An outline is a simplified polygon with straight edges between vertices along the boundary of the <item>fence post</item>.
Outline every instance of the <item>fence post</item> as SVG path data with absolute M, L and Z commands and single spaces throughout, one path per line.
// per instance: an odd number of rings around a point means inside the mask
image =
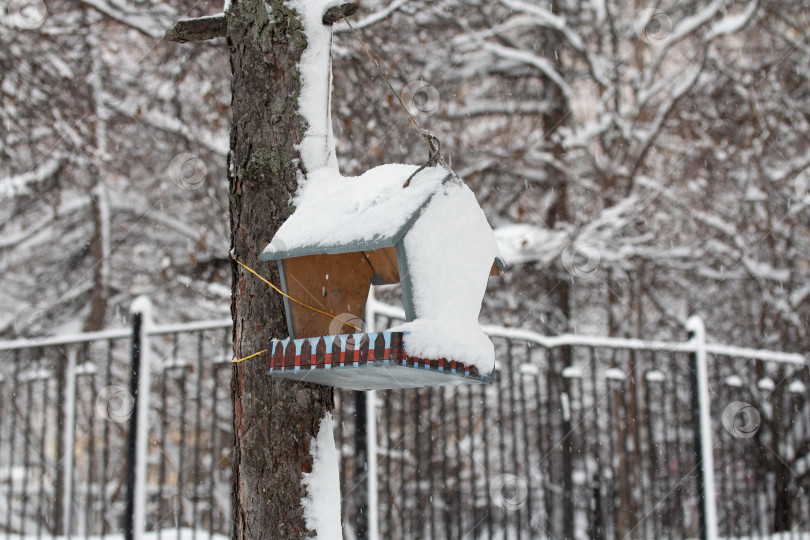
M 717 540 L 718 534 L 714 478 L 713 443 L 710 408 L 710 398 L 708 384 L 708 369 L 704 321 L 697 316 L 692 316 L 685 324 L 694 348 L 690 354 L 691 366 L 693 421 L 695 440 L 695 451 L 697 467 L 697 484 L 700 500 L 699 508 L 701 540 Z
M 368 536 L 369 540 L 378 540 L 379 536 L 378 497 L 377 454 L 377 433 L 376 412 L 377 400 L 375 391 L 368 391 L 366 395 L 366 422 L 367 434 L 366 438 L 367 448 L 367 480 Z M 369 292 L 365 316 L 366 333 L 376 333 L 376 313 L 374 309 L 375 296 L 372 287 Z
M 75 430 L 76 396 L 76 350 L 68 350 L 67 355 L 67 362 L 64 374 L 64 413 L 62 441 L 64 446 L 63 461 L 61 465 L 62 473 L 62 499 L 61 518 L 62 532 L 67 539 L 72 538 L 72 514 L 73 498 Z
M 355 391 L 355 439 L 354 478 L 366 480 L 368 476 L 368 462 L 370 461 L 367 448 L 366 395 L 365 391 Z M 369 493 L 367 481 L 356 481 L 355 506 L 355 535 L 357 540 L 367 540 L 368 519 L 367 518 Z
M 151 302 L 143 296 L 136 299 L 130 308 L 133 324 L 130 391 L 134 401 L 134 407 L 130 418 L 126 483 L 127 489 L 125 523 L 126 540 L 142 540 L 145 526 L 146 480 L 148 441 L 148 415 L 150 376 L 149 347 L 148 333 L 151 328 Z
M 562 432 L 563 436 L 561 448 L 562 481 L 563 485 L 563 529 L 565 538 L 575 538 L 575 512 L 573 466 L 573 441 L 570 397 L 571 393 L 570 378 L 566 376 L 566 368 L 572 367 L 572 352 L 571 347 L 566 345 L 561 348 L 563 363 L 563 368 L 560 372 L 562 389 L 560 396 L 560 401 L 562 416 Z

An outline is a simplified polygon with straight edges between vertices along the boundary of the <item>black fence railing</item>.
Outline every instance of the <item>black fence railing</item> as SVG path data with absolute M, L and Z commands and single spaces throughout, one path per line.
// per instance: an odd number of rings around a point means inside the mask
M 493 384 L 362 393 L 335 391 L 335 435 L 341 461 L 342 506 L 346 538 L 700 538 L 702 515 L 713 523 L 720 537 L 770 538 L 777 531 L 792 539 L 810 534 L 810 376 L 804 359 L 793 355 L 708 346 L 709 438 L 696 438 L 702 432 L 695 406 L 695 341 L 661 343 L 572 337 L 548 338 L 517 330 L 490 329 L 499 363 Z M 157 327 L 146 321 L 142 332 L 150 392 L 146 414 L 132 423 L 137 404 L 131 391 L 132 341 L 131 329 L 0 345 L 0 538 L 122 535 L 129 516 L 164 538 L 180 538 L 182 528 L 197 538 L 229 537 L 232 428 L 229 394 L 231 347 L 229 321 Z M 376 478 L 370 483 L 362 441 L 374 439 Z M 699 443 L 709 445 L 714 461 L 713 473 L 702 479 Z M 397 310 L 381 309 L 376 313 L 377 326 L 390 325 Z M 141 444 L 146 458 L 127 475 L 127 465 Z M 716 495 L 708 506 L 701 496 L 711 487 Z M 374 399 L 374 408 L 365 409 L 364 399 Z M 373 423 L 362 412 L 374 410 Z
M 380 538 L 629 538 L 692 538 L 699 537 L 697 475 L 690 383 L 690 354 L 581 346 L 546 347 L 513 338 L 494 337 L 499 365 L 493 385 L 405 390 L 382 394 L 379 414 Z
M 119 425 L 106 422 L 96 411 L 96 397 L 104 393 L 104 388 L 128 384 L 129 339 L 126 331 L 121 337 L 57 346 L 51 345 L 2 351 L 0 366 L 0 401 L 3 410 L 0 414 L 0 527 L 6 538 L 23 533 L 48 536 L 89 529 L 102 533 L 121 529 L 121 524 L 110 519 L 124 503 L 123 477 L 120 473 L 125 470 L 127 456 L 126 433 Z
M 25 344 L 4 344 L 0 354 L 0 540 L 25 534 L 41 537 L 122 535 L 140 520 L 145 531 L 167 531 L 166 538 L 178 537 L 180 528 L 230 535 L 230 453 L 232 445 L 231 411 L 229 398 L 231 331 L 228 321 L 160 328 L 144 329 L 150 365 L 147 372 L 150 390 L 146 415 L 133 425 L 138 415 L 136 392 L 132 391 L 133 342 L 131 330 L 101 332 L 68 338 L 52 338 Z M 129 470 L 137 451 L 138 431 L 145 433 L 145 459 Z M 144 479 L 139 494 L 138 477 Z

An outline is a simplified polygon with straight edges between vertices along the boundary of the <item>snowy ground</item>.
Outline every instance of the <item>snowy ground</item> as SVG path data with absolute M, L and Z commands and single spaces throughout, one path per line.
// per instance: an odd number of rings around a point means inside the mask
M 159 532 L 148 532 L 144 535 L 142 540 L 156 540 L 161 539 L 184 540 L 229 540 L 230 537 L 216 534 L 211 535 L 206 531 L 184 528 L 180 529 L 164 529 Z M 124 540 L 124 533 L 114 534 L 116 533 L 103 536 L 91 536 L 73 535 L 72 538 L 84 538 L 88 540 Z M 64 536 L 52 537 L 45 535 L 39 537 L 35 534 L 31 535 L 11 535 L 4 537 L 10 540 L 34 540 L 38 538 L 51 538 L 55 540 L 68 539 Z
M 762 535 L 754 534 L 750 536 L 739 536 L 729 537 L 721 536 L 716 540 L 810 540 L 810 532 L 805 532 L 794 531 L 767 535 Z M 512 530 L 503 535 L 496 532 L 492 535 L 492 540 L 510 540 L 518 537 L 516 531 Z M 554 538 L 548 537 L 538 537 L 533 540 L 555 540 Z M 686 540 L 697 540 L 693 538 L 683 539 Z
M 750 536 L 728 537 L 720 537 L 721 540 L 756 540 L 760 539 L 765 540 L 810 540 L 810 532 L 805 532 L 794 531 L 790 532 L 787 532 L 761 536 L 755 534 Z M 687 540 L 693 540 L 692 538 Z
M 179 530 L 173 529 L 165 529 L 160 532 L 149 532 L 144 535 L 143 540 L 173 539 L 188 540 L 203 540 L 207 539 L 218 540 L 228 540 L 229 537 L 222 535 L 213 535 L 209 537 L 209 533 L 205 531 L 195 531 L 191 529 L 184 528 Z M 719 540 L 810 540 L 810 532 L 793 531 L 765 536 L 755 535 L 749 536 L 719 537 Z M 124 534 L 110 534 L 105 536 L 88 536 L 86 540 L 124 540 Z M 36 540 L 36 535 L 11 535 L 5 537 L 11 540 Z M 501 539 L 518 538 L 514 531 L 505 535 L 494 534 L 493 539 Z M 45 538 L 52 538 L 56 540 L 62 540 L 68 538 L 63 536 L 57 537 L 42 536 Z M 551 540 L 550 538 L 539 538 L 535 540 Z M 686 540 L 696 540 L 691 538 Z

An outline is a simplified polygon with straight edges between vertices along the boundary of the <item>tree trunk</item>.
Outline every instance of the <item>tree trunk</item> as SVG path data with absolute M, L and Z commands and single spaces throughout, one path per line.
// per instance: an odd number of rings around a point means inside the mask
M 549 482 L 563 489 L 562 507 L 553 509 L 555 514 L 553 531 L 562 537 L 571 538 L 573 534 L 574 518 L 571 490 L 573 486 L 570 439 L 566 439 L 566 431 L 561 428 L 559 438 L 551 441 L 552 448 L 560 449 L 550 455 Z M 568 331 L 571 319 L 571 276 L 562 265 L 551 266 L 544 278 L 546 295 L 549 305 L 547 333 L 558 334 Z M 543 78 L 545 101 L 550 104 L 548 111 L 542 115 L 544 135 L 551 140 L 569 117 L 569 106 L 564 95 L 556 84 L 548 78 Z M 569 180 L 566 175 L 556 173 L 551 183 L 556 197 L 544 218 L 547 229 L 552 230 L 560 223 L 567 223 L 569 219 L 567 203 L 567 184 Z M 562 74 L 562 64 L 557 51 L 562 50 L 561 39 L 558 31 L 551 29 L 543 33 L 542 39 L 543 45 L 542 54 Z M 567 382 L 561 378 L 562 369 L 571 365 L 571 348 L 564 348 L 561 357 L 562 366 L 554 372 L 555 382 L 554 400 L 558 400 Z M 559 138 L 551 146 L 550 150 L 557 163 L 563 163 L 566 153 Z M 559 2 L 551 1 L 550 9 L 555 15 L 559 14 Z M 553 434 L 554 426 L 550 425 L 549 429 Z
M 94 228 L 94 235 L 90 243 L 93 265 L 93 285 L 90 302 L 91 310 L 82 329 L 86 332 L 102 330 L 105 325 L 108 302 L 110 253 L 109 235 L 110 219 L 106 190 L 103 183 L 99 182 L 93 192 L 91 199 Z
M 307 44 L 299 16 L 279 0 L 236 0 L 226 14 L 228 43 L 232 69 L 232 125 L 229 160 L 231 239 L 232 255 L 278 284 L 277 265 L 259 262 L 258 255 L 291 212 L 290 200 L 297 188 L 295 147 L 301 140 L 306 125 L 297 112 L 300 81 L 297 65 Z M 231 389 L 234 428 L 233 477 L 232 491 L 233 539 L 300 538 L 309 536 L 301 503 L 306 491 L 301 482 L 303 473 L 311 471 L 310 441 L 317 435 L 322 416 L 334 407 L 331 388 L 280 380 L 267 376 L 267 355 L 262 355 L 234 365 Z M 234 353 L 238 359 L 266 348 L 268 338 L 288 336 L 281 297 L 265 284 L 233 263 L 232 305 Z
M 774 474 L 774 487 L 775 499 L 773 519 L 773 532 L 781 532 L 792 531 L 791 507 L 793 499 L 791 492 L 791 482 L 793 473 L 783 457 L 784 451 L 785 421 L 791 419 L 783 417 L 786 411 L 785 403 L 786 391 L 784 368 L 780 368 L 775 376 L 778 385 L 771 394 L 773 409 L 771 423 L 771 430 L 772 438 L 769 445 L 759 450 L 764 454 L 771 454 L 770 458 Z

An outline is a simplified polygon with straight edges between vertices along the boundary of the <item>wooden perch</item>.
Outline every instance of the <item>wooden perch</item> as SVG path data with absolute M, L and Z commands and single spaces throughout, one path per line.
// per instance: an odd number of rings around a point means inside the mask
M 356 13 L 359 8 L 359 3 L 355 2 L 344 2 L 344 3 L 327 8 L 324 12 L 322 18 L 323 24 L 331 25 L 343 18 L 348 17 Z
M 227 27 L 224 13 L 216 15 L 176 21 L 164 34 L 164 40 L 183 43 L 190 41 L 201 41 L 226 36 Z M 346 2 L 341 4 L 332 6 L 324 11 L 322 18 L 323 23 L 331 25 L 345 17 L 353 15 L 359 8 L 359 4 L 355 2 Z
M 211 39 L 218 37 L 225 37 L 227 28 L 225 14 L 221 13 L 216 15 L 191 19 L 180 20 L 175 22 L 166 32 L 163 39 L 169 41 L 184 43 L 190 41 L 199 41 Z

